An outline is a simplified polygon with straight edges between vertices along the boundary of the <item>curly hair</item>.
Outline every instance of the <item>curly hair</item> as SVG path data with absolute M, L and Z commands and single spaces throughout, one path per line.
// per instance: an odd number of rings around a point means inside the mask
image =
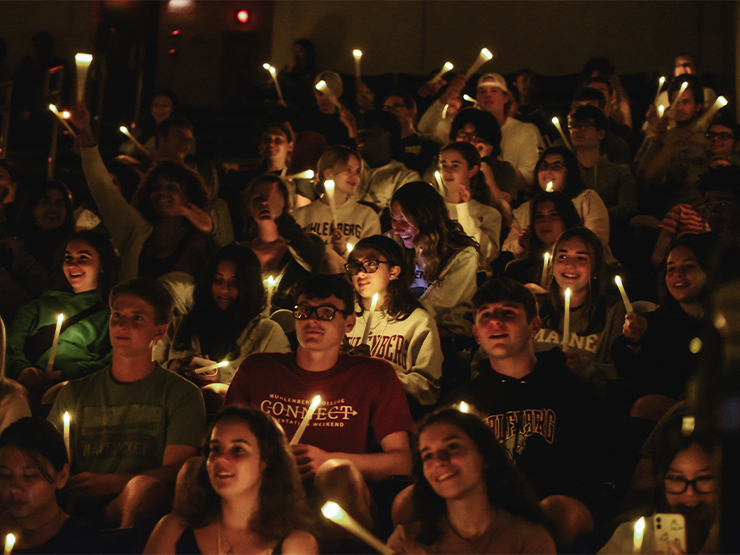
M 247 246 L 233 243 L 220 249 L 209 259 L 195 288 L 193 308 L 184 318 L 173 341 L 175 348 L 179 350 L 185 350 L 195 335 L 199 336 L 201 340 L 205 337 L 219 336 L 218 343 L 227 346 L 227 353 L 238 353 L 237 340 L 251 321 L 259 317 L 265 302 L 265 290 L 261 274 L 261 265 L 255 253 Z M 226 311 L 221 310 L 215 302 L 212 288 L 219 264 L 224 261 L 234 262 L 236 269 L 236 287 L 238 291 L 237 297 Z
M 442 408 L 426 417 L 419 426 L 419 437 L 427 427 L 437 423 L 443 423 L 455 426 L 471 439 L 482 456 L 485 463 L 481 479 L 485 482 L 489 503 L 492 507 L 499 508 L 537 524 L 544 524 L 544 515 L 535 495 L 520 473 L 513 466 L 493 432 L 479 416 L 471 412 L 464 413 L 454 408 Z M 447 511 L 446 501 L 436 493 L 424 475 L 422 459 L 418 450 L 415 455 L 414 474 L 415 480 L 412 496 L 414 511 L 421 524 L 421 531 L 416 539 L 421 543 L 429 545 L 435 543 L 439 537 L 438 521 Z
M 427 279 L 430 283 L 438 277 L 438 273 L 455 254 L 470 246 L 475 247 L 476 251 L 480 250 L 479 244 L 465 233 L 461 225 L 456 221 L 451 219 L 443 198 L 430 184 L 420 181 L 406 183 L 394 193 L 390 205 L 398 204 L 405 218 L 417 228 L 418 232 L 414 240 L 415 250 L 406 249 L 407 259 L 412 266 L 418 257 L 423 264 Z
M 538 175 L 542 164 L 548 155 L 561 155 L 566 169 L 566 182 L 564 187 L 561 192 L 571 199 L 575 198 L 586 189 L 586 188 L 581 176 L 580 165 L 575 155 L 570 149 L 565 146 L 553 146 L 546 149 L 540 157 L 535 167 L 534 173 L 536 182 L 535 187 L 539 186 Z
M 175 501 L 173 512 L 183 516 L 192 528 L 204 527 L 217 519 L 221 509 L 221 499 L 212 486 L 208 475 L 207 466 L 211 451 L 210 440 L 213 431 L 220 421 L 232 421 L 245 424 L 257 439 L 261 460 L 264 464 L 259 491 L 259 507 L 249 523 L 249 528 L 266 540 L 278 541 L 296 528 L 307 526 L 311 521 L 305 495 L 298 473 L 295 461 L 289 449 L 283 430 L 273 418 L 260 410 L 237 406 L 230 406 L 218 413 L 215 417 L 204 444 L 202 461 L 193 484 L 185 489 L 187 493 Z
M 412 280 L 412 274 L 400 245 L 388 237 L 381 235 L 375 235 L 361 239 L 354 247 L 348 258 L 348 262 L 355 262 L 357 258 L 356 253 L 363 250 L 373 250 L 388 260 L 389 269 L 396 265 L 400 269 L 397 279 L 390 281 L 387 287 L 389 298 L 387 313 L 390 318 L 401 321 L 409 317 L 414 310 L 423 306 L 411 293 L 409 288 Z M 359 303 L 358 317 L 362 315 L 364 311 L 363 305 Z
M 141 182 L 132 199 L 132 204 L 149 222 L 154 223 L 158 217 L 151 204 L 150 196 L 156 183 L 160 179 L 171 180 L 181 186 L 187 201 L 201 208 L 205 207 L 209 199 L 208 193 L 204 183 L 199 175 L 184 165 L 170 160 L 166 160 L 159 163 L 148 171 L 143 177 Z

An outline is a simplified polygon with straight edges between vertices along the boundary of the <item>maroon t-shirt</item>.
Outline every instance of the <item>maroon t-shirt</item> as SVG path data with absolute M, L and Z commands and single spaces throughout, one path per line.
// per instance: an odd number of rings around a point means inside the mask
M 309 372 L 297 366 L 295 353 L 255 353 L 245 359 L 234 376 L 226 396 L 225 405 L 244 404 L 260 409 L 276 418 L 284 428 L 288 441 L 292 438 L 306 413 L 315 395 L 320 395 L 322 399 L 300 441 L 327 451 L 363 454 L 367 452 L 371 439 L 378 443 L 389 434 L 401 431 L 414 432 L 414 426 L 403 388 L 392 366 L 383 360 L 358 356 L 341 355 L 333 368 L 320 372 Z

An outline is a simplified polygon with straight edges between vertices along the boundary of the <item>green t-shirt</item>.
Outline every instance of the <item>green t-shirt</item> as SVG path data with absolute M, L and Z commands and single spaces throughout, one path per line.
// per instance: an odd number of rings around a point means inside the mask
M 205 410 L 202 395 L 195 385 L 176 374 L 157 365 L 152 373 L 143 379 L 132 383 L 118 383 L 112 378 L 110 366 L 90 376 L 69 382 L 60 392 L 47 418 L 62 432 L 63 428 L 63 413 L 70 412 L 70 440 L 74 472 L 91 472 L 103 474 L 139 474 L 162 466 L 165 447 L 169 445 L 185 445 L 199 447 L 202 443 L 205 431 Z

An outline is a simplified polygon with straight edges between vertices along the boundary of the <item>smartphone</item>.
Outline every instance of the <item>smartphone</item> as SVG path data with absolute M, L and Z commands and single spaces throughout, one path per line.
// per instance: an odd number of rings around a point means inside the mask
M 684 551 L 686 550 L 686 532 L 685 519 L 683 515 L 674 513 L 656 513 L 653 517 L 654 549 L 655 552 L 669 553 L 668 540 L 674 543 Z

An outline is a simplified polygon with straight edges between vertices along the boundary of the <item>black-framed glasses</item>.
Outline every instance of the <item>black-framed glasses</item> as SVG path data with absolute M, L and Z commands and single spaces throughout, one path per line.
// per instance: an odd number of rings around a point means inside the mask
M 683 477 L 665 477 L 665 489 L 667 493 L 676 494 L 682 494 L 687 491 L 689 485 L 693 486 L 695 492 L 704 494 L 713 493 L 717 488 L 717 478 L 713 475 L 708 475 L 704 476 L 700 476 L 692 480 L 688 480 Z
M 571 122 L 573 123 L 569 123 L 568 128 L 570 131 L 587 129 L 592 127 L 596 127 L 597 126 L 593 123 L 587 122 Z
M 388 261 L 384 261 L 372 258 L 368 258 L 362 262 L 349 262 L 344 265 L 345 270 L 349 274 L 350 278 L 360 272 L 371 273 L 375 273 L 377 270 L 380 264 L 388 264 Z
M 337 308 L 331 305 L 309 306 L 311 305 L 296 305 L 293 309 L 293 315 L 295 320 L 306 320 L 314 316 L 319 320 L 326 321 L 330 321 L 334 319 L 336 312 L 340 312 L 346 316 L 346 311 Z
M 706 133 L 706 139 L 711 140 L 717 138 L 724 141 L 730 140 L 734 140 L 736 138 L 731 133 L 723 132 L 712 132 L 710 131 Z
M 550 163 L 544 161 L 540 164 L 539 171 L 546 171 L 550 169 L 554 171 L 563 171 L 566 167 L 564 164 L 558 161 Z

